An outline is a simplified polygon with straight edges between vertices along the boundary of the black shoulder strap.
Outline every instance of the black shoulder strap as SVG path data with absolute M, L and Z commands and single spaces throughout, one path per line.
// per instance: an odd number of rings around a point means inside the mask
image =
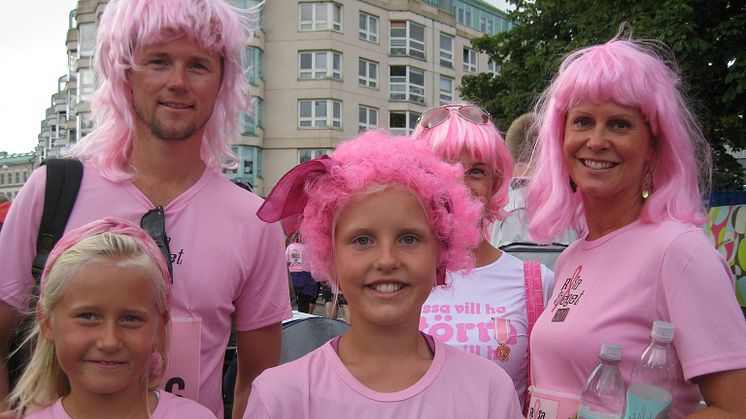
M 44 163 L 47 167 L 44 207 L 37 240 L 37 253 L 32 266 L 32 273 L 38 285 L 43 270 L 48 256 L 57 241 L 61 238 L 76 200 L 83 174 L 83 165 L 78 159 L 47 159 Z

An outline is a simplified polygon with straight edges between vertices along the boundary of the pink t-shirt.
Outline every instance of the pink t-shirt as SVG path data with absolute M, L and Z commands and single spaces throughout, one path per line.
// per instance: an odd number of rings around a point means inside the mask
M 158 403 L 150 418 L 153 419 L 215 419 L 215 415 L 207 408 L 191 400 L 176 396 L 164 391 L 158 391 Z M 48 407 L 36 411 L 29 415 L 25 416 L 28 419 L 71 419 L 62 404 L 62 399 L 58 399 L 55 403 Z
M 371 390 L 358 381 L 346 368 L 329 342 L 298 360 L 266 370 L 254 382 L 244 419 L 281 418 L 306 419 L 341 417 L 361 419 L 412 418 L 498 418 L 503 419 L 522 418 L 520 407 L 511 380 L 503 370 L 488 361 L 436 341 L 433 361 L 424 376 L 409 388 L 394 393 L 382 393 Z
M 236 186 L 216 172 L 207 169 L 196 183 L 164 208 L 167 234 L 170 238 L 174 277 L 171 293 L 172 318 L 201 318 L 199 395 L 198 401 L 212 410 L 218 417 L 222 417 L 223 406 L 221 390 L 223 361 L 233 316 L 238 331 L 249 331 L 276 323 L 291 316 L 287 276 L 284 261 L 284 239 L 279 225 L 262 223 L 255 215 L 262 199 Z M 34 172 L 14 202 L 0 237 L 0 300 L 19 309 L 25 309 L 34 283 L 30 268 L 36 251 L 36 239 L 43 207 L 46 170 L 42 166 Z M 117 216 L 139 224 L 141 217 L 154 206 L 130 181 L 115 183 L 101 177 L 96 169 L 86 164 L 79 195 L 67 225 L 67 231 L 106 216 Z M 172 340 L 171 345 L 195 347 L 195 341 L 181 342 Z
M 310 268 L 305 249 L 303 245 L 299 243 L 291 243 L 286 249 L 285 254 L 289 272 L 310 272 Z
M 528 349 L 528 318 L 526 308 L 526 293 L 523 261 L 507 253 L 503 253 L 501 257 L 493 263 L 482 267 L 475 268 L 466 276 L 456 273 L 449 273 L 450 286 L 434 288 L 423 307 L 420 322 L 420 330 L 445 343 L 488 359 L 504 369 L 511 376 L 522 403 L 527 384 Z M 509 321 L 509 332 L 506 344 L 510 349 L 510 354 L 506 362 L 495 357 L 498 344 L 493 318 L 501 318 Z M 542 264 L 541 269 L 543 297 L 545 307 L 552 291 L 554 283 L 554 274 Z
M 733 279 L 729 267 L 698 227 L 674 222 L 650 224 L 637 221 L 593 241 L 579 240 L 563 252 L 556 265 L 556 287 L 548 306 L 535 325 L 531 339 L 533 378 L 537 387 L 579 396 L 585 381 L 598 362 L 599 351 L 602 341 L 622 344 L 621 368 L 625 383 L 629 385 L 632 368 L 650 341 L 650 332 L 654 320 L 665 320 L 675 324 L 674 346 L 680 362 L 671 418 L 678 418 L 694 411 L 701 397 L 698 387 L 689 380 L 710 373 L 746 368 L 746 323 L 735 299 Z

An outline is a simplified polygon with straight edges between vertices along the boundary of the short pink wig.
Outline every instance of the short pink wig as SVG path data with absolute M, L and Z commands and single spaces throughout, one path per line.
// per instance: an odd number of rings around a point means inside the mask
M 481 125 L 466 120 L 455 114 L 456 110 L 450 109 L 451 116 L 437 126 L 430 128 L 425 128 L 418 124 L 412 135 L 413 139 L 426 141 L 439 157 L 447 161 L 457 161 L 462 151 L 468 151 L 472 158 L 481 160 L 492 169 L 496 180 L 494 185 L 492 198 L 484 206 L 484 225 L 488 225 L 497 220 L 503 219 L 506 215 L 502 208 L 508 203 L 508 188 L 512 174 L 513 162 L 504 140 L 491 119 L 487 124 Z
M 101 169 L 104 176 L 115 181 L 131 178 L 135 173 L 125 164 L 133 148 L 135 116 L 132 93 L 126 79 L 127 72 L 133 68 L 136 48 L 185 36 L 197 41 L 203 49 L 218 52 L 222 59 L 222 84 L 211 117 L 207 123 L 201 149 L 201 158 L 209 168 L 217 170 L 223 167 L 233 167 L 237 158 L 229 146 L 238 134 L 238 111 L 251 112 L 250 93 L 241 64 L 241 50 L 245 47 L 252 32 L 250 16 L 257 10 L 241 11 L 230 6 L 223 0 L 113 0 L 107 4 L 98 27 L 94 66 L 98 76 L 98 87 L 92 98 L 92 110 L 96 129 L 71 149 L 71 154 L 85 160 L 90 159 Z
M 480 242 L 479 224 L 481 205 L 470 198 L 468 189 L 463 185 L 463 168 L 459 165 L 451 165 L 441 161 L 430 150 L 427 144 L 404 137 L 393 137 L 382 131 L 369 131 L 354 139 L 341 144 L 331 157 L 338 162 L 327 173 L 307 178 L 305 189 L 308 199 L 300 225 L 300 235 L 310 255 L 313 277 L 328 279 L 336 288 L 338 279 L 334 273 L 333 234 L 339 215 L 355 197 L 390 186 L 397 186 L 409 191 L 422 203 L 435 236 L 438 240 L 437 261 L 438 276 L 442 278 L 446 271 L 465 271 L 473 268 L 473 257 L 470 250 Z
M 642 208 L 641 219 L 645 222 L 658 223 L 667 220 L 675 220 L 686 223 L 701 223 L 705 220 L 701 192 L 710 189 L 711 161 L 709 146 L 681 91 L 680 80 L 675 70 L 668 66 L 654 48 L 629 40 L 614 39 L 606 43 L 584 48 L 571 53 L 564 60 L 553 82 L 542 95 L 536 107 L 540 120 L 538 152 L 532 159 L 533 173 L 527 197 L 530 224 L 529 231 L 533 240 L 545 244 L 571 226 L 581 232 L 586 229 L 581 191 L 572 192 L 569 182 L 569 174 L 563 156 L 564 127 L 569 110 L 581 102 L 601 103 L 607 101 L 639 109 L 646 120 L 652 133 L 655 156 L 651 162 L 654 190 Z

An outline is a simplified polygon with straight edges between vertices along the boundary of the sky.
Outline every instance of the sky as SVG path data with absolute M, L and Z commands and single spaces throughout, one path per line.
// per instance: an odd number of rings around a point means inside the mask
M 3 84 L 3 91 L 0 97 L 0 124 L 3 128 L 0 138 L 0 151 L 17 153 L 34 151 L 40 130 L 40 123 L 45 117 L 45 113 L 51 102 L 51 97 L 57 90 L 57 82 L 60 77 L 66 74 L 67 56 L 65 41 L 69 23 L 69 12 L 75 8 L 78 0 L 17 0 L 5 2 L 0 20 L 0 55 L 4 61 L 0 65 L 0 78 Z M 502 9 L 506 4 L 506 0 L 486 0 Z
M 50 106 L 51 95 L 57 91 L 57 79 L 66 73 L 67 58 L 65 41 L 68 27 L 68 16 L 70 11 L 75 8 L 78 0 L 23 0 L 4 2 L 2 16 L 0 20 L 0 55 L 3 61 L 0 67 L 0 76 L 3 86 L 0 102 L 0 124 L 3 128 L 0 138 L 0 150 L 12 153 L 33 151 L 38 141 L 37 137 L 40 131 L 40 122 L 44 119 L 46 108 Z

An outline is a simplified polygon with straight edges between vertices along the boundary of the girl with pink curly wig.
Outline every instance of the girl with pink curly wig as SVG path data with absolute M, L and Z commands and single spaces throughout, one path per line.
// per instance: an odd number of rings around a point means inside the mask
M 98 78 L 98 87 L 92 97 L 92 110 L 96 129 L 71 149 L 71 154 L 83 160 L 91 160 L 102 172 L 105 177 L 113 181 L 131 179 L 135 173 L 126 163 L 132 152 L 135 123 L 138 117 L 135 113 L 132 88 L 128 79 L 128 73 L 137 68 L 135 57 L 138 51 L 147 46 L 186 37 L 197 42 L 203 50 L 217 52 L 221 60 L 221 85 L 211 116 L 205 125 L 204 136 L 201 146 L 201 158 L 207 167 L 216 170 L 222 167 L 232 167 L 236 158 L 229 146 L 237 134 L 239 111 L 250 112 L 250 92 L 240 60 L 241 53 L 252 33 L 254 17 L 259 7 L 246 11 L 237 10 L 223 0 L 129 0 L 108 2 L 97 29 L 94 65 Z M 242 21 L 237 11 L 244 15 Z
M 528 384 L 528 340 L 533 321 L 544 306 L 554 284 L 554 276 L 550 270 L 537 262 L 526 263 L 494 247 L 488 239 L 487 231 L 494 221 L 503 219 L 506 214 L 503 210 L 508 201 L 508 190 L 512 173 L 512 160 L 502 137 L 487 112 L 469 102 L 436 107 L 423 113 L 412 136 L 417 140 L 425 141 L 442 160 L 460 162 L 465 168 L 465 182 L 474 197 L 482 203 L 482 218 L 480 222 L 483 232 L 479 245 L 474 249 L 475 269 L 467 275 L 460 272 L 452 272 L 449 277 L 450 289 L 434 289 L 423 307 L 421 329 L 448 344 L 485 357 L 506 370 L 513 380 L 517 393 L 524 397 Z M 485 307 L 499 307 L 501 312 L 482 310 L 452 310 L 444 318 L 439 307 L 466 307 L 469 303 Z M 452 332 L 462 327 L 462 333 Z
M 539 318 L 531 338 L 532 370 L 535 386 L 530 407 L 551 400 L 559 418 L 574 415 L 585 380 L 597 363 L 600 343 L 612 341 L 623 345 L 621 367 L 630 400 L 624 417 L 642 417 L 637 409 L 643 404 L 652 418 L 670 408 L 670 417 L 746 416 L 746 401 L 737 389 L 746 387 L 746 326 L 734 295 L 731 270 L 698 225 L 704 220 L 701 193 L 708 189 L 710 173 L 709 149 L 681 91 L 680 78 L 653 46 L 619 38 L 584 48 L 568 54 L 537 107 L 541 122 L 535 166 L 528 194 L 530 233 L 538 241 L 546 241 L 573 225 L 586 233 L 566 249 L 556 263 L 557 284 L 547 309 Z M 675 385 L 652 400 L 646 390 L 630 380 L 634 364 L 649 342 L 650 331 L 655 319 L 673 323 L 676 328 L 673 344 L 677 358 Z M 709 407 L 695 414 L 703 398 Z
M 480 205 L 472 200 L 462 182 L 462 168 L 442 162 L 432 154 L 426 144 L 405 138 L 393 138 L 381 131 L 372 131 L 341 145 L 331 156 L 303 163 L 284 176 L 270 194 L 258 214 L 265 221 L 283 220 L 287 233 L 299 226 L 302 239 L 308 250 L 314 276 L 326 278 L 343 292 L 348 302 L 350 329 L 340 338 L 334 339 L 301 359 L 267 370 L 254 381 L 245 418 L 293 417 L 298 418 L 369 416 L 374 411 L 377 418 L 423 417 L 457 418 L 464 417 L 521 418 L 518 401 L 509 378 L 502 370 L 490 362 L 445 345 L 418 330 L 422 304 L 436 283 L 442 284 L 446 271 L 467 270 L 473 265 L 470 249 L 479 242 Z M 468 403 L 452 403 L 455 392 L 477 395 Z M 318 388 L 324 388 L 323 397 L 318 396 Z
M 168 300 L 170 277 L 167 265 L 157 245 L 146 232 L 122 219 L 110 217 L 95 221 L 66 234 L 52 250 L 41 278 L 40 294 L 34 324 L 24 344 L 34 343 L 33 355 L 9 399 L 17 415 L 30 418 L 97 417 L 158 417 L 158 411 L 179 412 L 187 417 L 214 418 L 211 412 L 193 401 L 177 397 L 156 389 L 167 365 L 170 319 Z

